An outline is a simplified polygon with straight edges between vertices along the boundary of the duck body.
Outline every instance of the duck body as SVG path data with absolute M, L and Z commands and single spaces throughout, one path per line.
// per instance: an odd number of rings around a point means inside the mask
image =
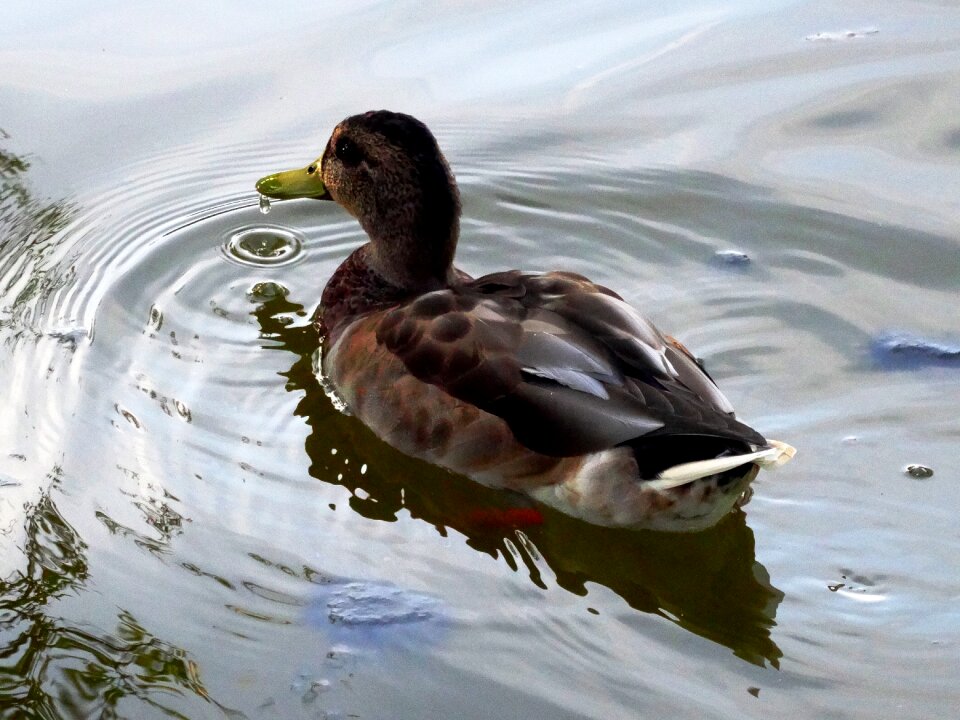
M 323 338 L 322 373 L 355 415 L 385 441 L 405 453 L 470 477 L 485 485 L 516 491 L 593 524 L 673 531 L 697 530 L 713 525 L 739 503 L 760 466 L 781 464 L 794 454 L 791 447 L 769 440 L 735 418 L 732 407 L 700 364 L 680 343 L 665 335 L 614 292 L 575 273 L 507 271 L 474 278 L 453 267 L 460 207 L 454 179 L 429 129 L 409 116 L 380 111 L 348 118 L 336 128 L 321 158 L 305 170 L 264 177 L 257 189 L 274 197 L 305 196 L 336 200 L 359 219 L 371 239 L 343 262 L 326 285 L 315 320 Z

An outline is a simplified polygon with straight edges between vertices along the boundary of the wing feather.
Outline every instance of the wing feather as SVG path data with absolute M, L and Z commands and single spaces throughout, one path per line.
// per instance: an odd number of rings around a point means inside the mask
M 647 319 L 612 292 L 573 273 L 528 274 L 505 271 L 428 294 L 386 313 L 378 326 L 377 339 L 404 362 L 411 374 L 504 419 L 518 440 L 537 452 L 558 457 L 597 451 L 649 437 L 674 434 L 710 436 L 748 444 L 764 444 L 763 437 L 734 418 L 730 404 L 685 347 L 659 332 Z

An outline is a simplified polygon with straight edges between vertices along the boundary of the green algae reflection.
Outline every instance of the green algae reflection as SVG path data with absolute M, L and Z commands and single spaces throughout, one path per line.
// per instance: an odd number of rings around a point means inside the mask
M 58 511 L 52 495 L 56 490 L 56 483 L 26 514 L 26 568 L 14 577 L 0 581 L 0 718 L 118 717 L 118 709 L 131 697 L 170 717 L 190 717 L 183 712 L 187 706 L 212 703 L 199 675 L 196 664 L 185 651 L 150 634 L 128 611 L 118 611 L 113 629 L 102 628 L 64 618 L 63 599 L 84 593 L 88 575 L 84 542 Z
M 54 201 L 36 196 L 25 179 L 31 165 L 27 158 L 0 148 L 0 296 L 3 300 L 0 316 L 0 330 L 12 330 L 19 334 L 27 331 L 31 312 L 35 304 L 63 285 L 68 280 L 69 272 L 56 272 L 47 266 L 46 255 L 56 241 L 56 234 L 66 226 L 75 210 L 66 201 Z M 9 137 L 0 129 L 0 140 Z
M 81 603 L 88 592 L 89 573 L 86 544 L 58 509 L 55 498 L 60 495 L 60 470 L 55 467 L 44 477 L 37 478 L 37 498 L 18 509 L 14 522 L 23 532 L 22 558 L 18 558 L 11 575 L 0 579 L 0 718 L 127 718 L 133 705 L 146 704 L 162 715 L 185 718 L 214 703 L 200 679 L 196 663 L 181 649 L 150 634 L 134 615 L 120 608 L 107 627 L 69 618 L 79 599 Z M 60 271 L 51 264 L 50 254 L 74 210 L 69 203 L 36 197 L 27 181 L 28 159 L 0 148 L 0 330 L 0 340 L 6 343 L 37 336 L 32 318 L 37 306 L 70 279 L 70 270 Z M 0 129 L 0 140 L 9 137 Z

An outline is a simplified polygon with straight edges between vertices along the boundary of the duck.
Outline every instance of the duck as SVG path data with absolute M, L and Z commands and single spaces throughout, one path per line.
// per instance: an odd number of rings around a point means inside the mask
M 404 453 L 489 486 L 526 495 L 534 501 L 596 525 L 671 532 L 691 532 L 711 527 L 748 499 L 758 470 L 784 465 L 797 451 L 786 443 L 768 439 L 740 420 L 701 362 L 683 344 L 663 332 L 613 290 L 569 271 L 529 272 L 511 269 L 474 278 L 453 264 L 460 232 L 461 201 L 455 177 L 433 134 L 423 122 L 407 114 L 378 109 L 349 117 L 336 125 L 321 155 L 306 167 L 267 175 L 256 182 L 256 191 L 272 200 L 311 199 L 335 202 L 358 221 L 368 239 L 342 262 L 325 286 L 315 318 L 322 349 L 318 372 L 349 410 L 385 442 Z

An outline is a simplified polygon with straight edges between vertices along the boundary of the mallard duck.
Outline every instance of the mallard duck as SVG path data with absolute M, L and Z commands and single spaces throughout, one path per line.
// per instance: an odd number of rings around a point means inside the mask
M 369 239 L 339 266 L 324 289 L 315 321 L 323 339 L 322 373 L 352 412 L 383 440 L 403 452 L 492 486 L 527 494 L 537 501 L 594 524 L 672 531 L 698 530 L 713 525 L 739 503 L 760 466 L 776 466 L 793 457 L 793 447 L 766 438 L 734 417 L 733 408 L 700 363 L 682 344 L 662 332 L 613 291 L 572 272 L 500 272 L 473 278 L 454 266 L 461 207 L 456 181 L 431 131 L 410 115 L 375 110 L 347 118 L 336 126 L 321 156 L 305 168 L 265 176 L 255 186 L 261 194 L 274 199 L 309 198 L 335 201 L 358 220 Z

